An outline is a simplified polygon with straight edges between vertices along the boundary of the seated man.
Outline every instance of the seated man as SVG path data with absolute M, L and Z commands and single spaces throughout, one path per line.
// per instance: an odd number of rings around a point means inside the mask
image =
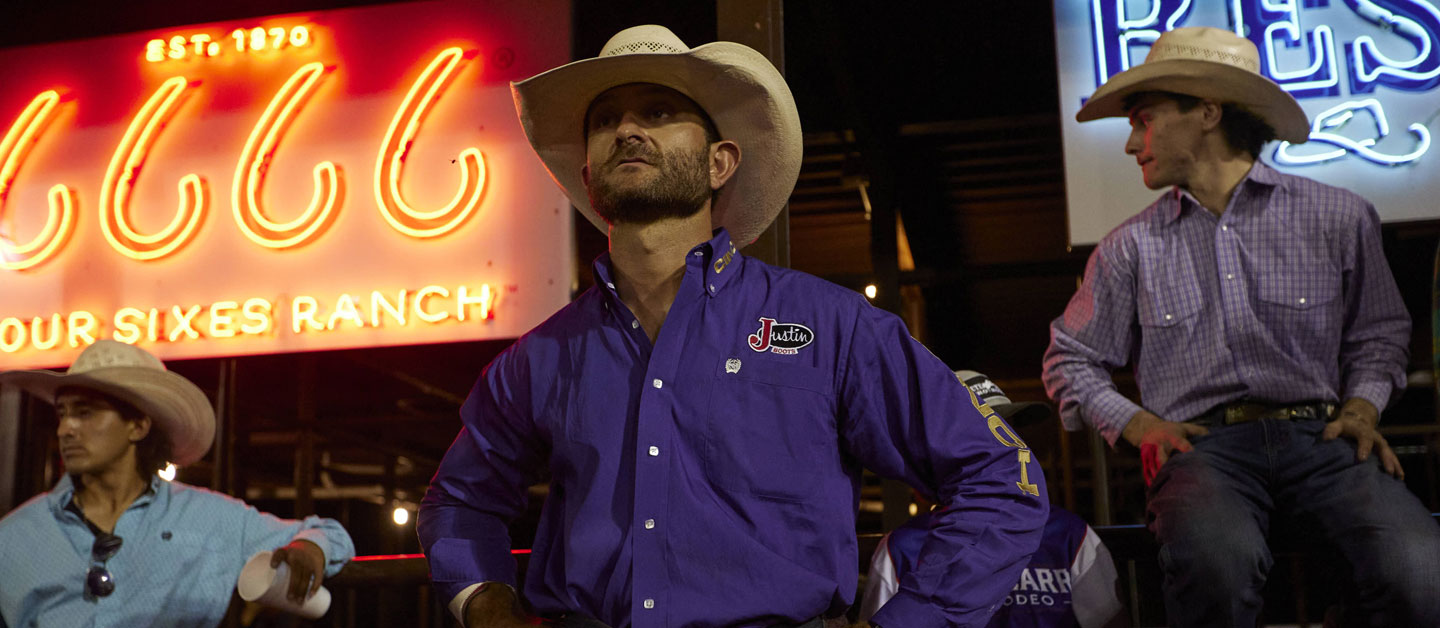
M 1077 515 L 1052 504 L 1040 545 L 1008 596 L 987 625 L 993 628 L 1016 627 L 1073 627 L 1092 628 L 1129 626 L 1129 621 L 1116 594 L 1117 574 L 1111 554 L 1094 531 Z M 936 519 L 934 505 L 916 494 L 923 512 L 883 537 L 872 558 L 860 609 L 860 620 L 867 620 L 897 593 L 901 577 L 916 568 L 920 550 Z M 981 400 L 1019 432 L 1052 416 L 1050 407 L 1042 402 L 1014 403 L 985 375 L 964 369 L 955 374 Z
M 1256 45 L 1222 28 L 1177 28 L 1158 37 L 1144 63 L 1110 78 L 1077 113 L 1078 121 L 1127 116 L 1132 129 L 1123 150 L 1135 158 L 1147 188 L 1164 191 L 1157 201 L 1104 237 L 1090 258 L 1082 286 L 1053 326 L 1042 377 L 1068 428 L 1088 424 L 1113 444 L 1122 438 L 1141 449 L 1151 527 L 1159 542 L 1167 612 L 1171 626 L 1254 626 L 1262 605 L 1261 591 L 1273 561 L 1267 538 L 1277 518 L 1326 541 L 1351 564 L 1356 578 L 1349 622 L 1380 626 L 1440 626 L 1440 528 L 1399 478 L 1403 470 L 1376 425 L 1394 390 L 1403 387 L 1411 324 L 1383 252 L 1376 209 L 1353 192 L 1276 171 L 1257 159 L 1268 140 L 1306 141 L 1310 129 L 1305 113 L 1286 91 L 1262 75 Z M 1109 374 L 1132 362 L 1142 406 L 1118 393 Z
M 354 554 L 351 538 L 336 521 L 312 516 L 300 521 L 278 519 L 227 496 L 157 477 L 168 460 L 179 467 L 197 461 L 207 452 L 214 438 L 215 418 L 207 396 L 186 378 L 167 371 L 161 361 L 141 348 L 102 339 L 83 351 L 65 375 L 48 371 L 0 372 L 0 386 L 15 386 L 55 405 L 60 452 L 66 472 L 51 491 L 33 498 L 0 520 L 0 564 L 5 566 L 0 592 L 0 626 L 99 626 L 208 627 L 217 625 L 224 615 L 243 564 L 256 552 L 276 548 L 271 565 L 289 564 L 289 595 L 298 601 L 317 591 L 324 577 L 335 575 Z

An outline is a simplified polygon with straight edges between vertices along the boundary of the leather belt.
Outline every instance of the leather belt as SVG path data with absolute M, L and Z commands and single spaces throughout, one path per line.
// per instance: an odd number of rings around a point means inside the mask
M 1333 403 L 1311 402 L 1289 405 L 1282 405 L 1242 401 L 1216 407 L 1204 416 L 1212 422 L 1230 425 L 1265 419 L 1280 420 L 1329 420 L 1336 407 Z

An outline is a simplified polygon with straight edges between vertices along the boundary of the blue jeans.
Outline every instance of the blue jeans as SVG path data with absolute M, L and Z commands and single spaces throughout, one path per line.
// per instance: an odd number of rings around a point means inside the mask
M 1230 626 L 1254 628 L 1262 606 L 1261 590 L 1273 561 L 1267 541 L 1273 517 L 1287 517 L 1292 529 L 1312 532 L 1347 560 L 1355 576 L 1355 595 L 1347 609 L 1346 625 L 1395 626 L 1440 626 L 1440 527 L 1406 486 L 1383 471 L 1375 454 L 1357 464 L 1353 440 L 1320 441 L 1325 423 L 1317 420 L 1264 420 L 1212 428 L 1209 435 L 1192 439 L 1195 450 L 1173 456 L 1158 472 L 1148 492 L 1149 527 L 1159 540 L 1167 614 L 1171 626 Z

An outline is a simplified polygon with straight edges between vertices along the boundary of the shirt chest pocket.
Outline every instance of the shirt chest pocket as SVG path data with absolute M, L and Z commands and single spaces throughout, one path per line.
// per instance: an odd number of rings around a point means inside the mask
M 832 373 L 790 360 L 755 355 L 728 359 L 716 365 L 712 384 L 706 438 L 706 473 L 714 485 L 730 492 L 781 501 L 802 502 L 813 498 L 821 467 L 838 452 Z
M 1174 328 L 1187 324 L 1201 311 L 1198 286 L 1179 286 L 1169 285 L 1145 291 L 1137 302 L 1137 318 L 1142 327 L 1159 329 Z
M 1311 264 L 1299 268 L 1265 273 L 1257 279 L 1257 298 L 1266 304 L 1300 312 L 1312 310 L 1330 303 L 1340 295 L 1338 274 L 1323 265 Z
M 1258 278 L 1256 287 L 1257 313 L 1268 328 L 1288 330 L 1289 334 L 1321 338 L 1338 338 L 1343 316 L 1339 274 L 1324 264 L 1308 264 L 1277 271 L 1264 273 Z

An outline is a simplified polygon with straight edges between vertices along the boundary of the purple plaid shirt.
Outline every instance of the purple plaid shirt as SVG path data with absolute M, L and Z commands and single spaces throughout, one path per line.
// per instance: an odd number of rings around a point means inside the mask
M 1221 404 L 1243 399 L 1269 403 L 1336 402 L 1358 397 L 1383 410 L 1394 389 L 1404 386 L 1410 322 L 1381 248 L 1378 217 L 1372 205 L 1349 191 L 1283 173 L 1257 162 L 1236 190 L 1226 211 L 1219 218 L 1177 187 L 1107 235 L 1090 258 L 1082 285 L 1051 329 L 1051 343 L 1045 357 L 1043 378 L 1068 430 L 1090 424 L 1113 444 L 1131 417 L 1142 408 L 1116 391 L 1109 372 L 1132 363 L 1144 408 L 1169 421 L 1188 421 Z
M 799 272 L 769 266 L 739 254 L 724 230 L 691 250 L 678 294 L 653 345 L 613 288 L 608 253 L 594 263 L 597 285 L 518 341 L 488 364 L 462 409 L 463 428 L 445 456 L 422 503 L 417 527 L 440 599 L 452 600 L 472 582 L 516 580 L 506 524 L 525 508 L 528 487 L 544 471 L 551 481 L 523 588 L 529 601 L 542 613 L 583 612 L 615 627 L 761 627 L 839 612 L 854 600 L 858 574 L 856 519 L 861 464 L 934 495 L 945 508 L 924 543 L 922 562 L 875 618 L 881 625 L 916 628 L 983 624 L 1010 590 L 1039 541 L 1048 510 L 1043 479 L 1024 444 L 891 314 L 870 306 L 860 295 Z

